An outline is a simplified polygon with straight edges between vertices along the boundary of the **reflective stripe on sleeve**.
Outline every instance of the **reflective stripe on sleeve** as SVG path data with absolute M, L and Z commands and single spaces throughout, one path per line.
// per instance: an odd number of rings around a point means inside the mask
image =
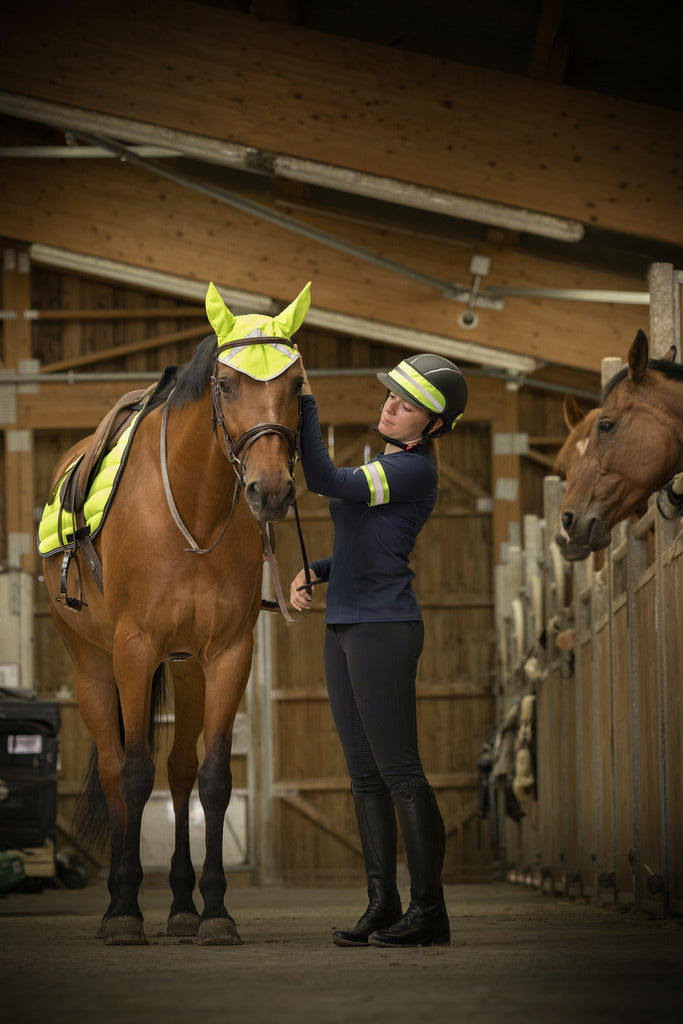
M 368 503 L 371 507 L 388 503 L 390 499 L 389 488 L 385 472 L 380 462 L 373 461 L 361 467 L 365 475 L 370 489 L 370 500 Z

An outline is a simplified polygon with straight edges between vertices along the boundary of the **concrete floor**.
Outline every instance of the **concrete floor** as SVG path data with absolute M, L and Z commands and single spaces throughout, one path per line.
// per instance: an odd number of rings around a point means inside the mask
M 190 940 L 167 939 L 164 932 L 170 897 L 159 882 L 143 887 L 141 901 L 149 945 L 142 947 L 106 947 L 94 937 L 107 899 L 103 882 L 78 890 L 54 889 L 36 893 L 10 893 L 0 900 L 0 1015 L 7 1024 L 108 1024 L 112 1022 L 205 1022 L 301 1024 L 365 1024 L 421 1024 L 428 1021 L 465 1021 L 477 1024 L 568 1022 L 680 1022 L 683 1018 L 683 920 L 652 920 L 640 913 L 567 900 L 508 884 L 446 887 L 446 895 L 452 926 L 452 945 L 430 949 L 339 949 L 330 942 L 333 929 L 352 925 L 364 907 L 360 890 L 334 889 L 234 888 L 226 902 L 239 927 L 243 945 L 231 947 L 198 947 Z

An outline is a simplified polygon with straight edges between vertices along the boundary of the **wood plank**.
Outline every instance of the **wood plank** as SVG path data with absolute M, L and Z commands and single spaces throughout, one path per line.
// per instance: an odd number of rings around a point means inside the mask
M 179 2 L 170 7 L 157 0 L 143 6 L 109 1 L 94 6 L 83 1 L 41 9 L 38 17 L 31 2 L 4 19 L 5 48 L 0 76 L 0 88 L 94 110 L 266 150 L 392 177 L 426 186 L 574 218 L 613 231 L 683 243 L 683 200 L 677 190 L 683 156 L 677 142 L 683 133 L 683 114 L 557 85 L 333 36 L 296 26 L 269 23 L 240 13 Z M 254 60 L 257 53 L 268 54 L 268 60 Z M 220 38 L 219 48 L 207 44 Z
M 341 829 L 331 817 L 320 812 L 307 801 L 296 794 L 276 794 L 278 798 L 307 818 L 324 831 L 337 838 L 346 846 L 354 852 L 362 855 L 360 842 L 356 835 Z
M 207 324 L 199 324 L 194 327 L 164 334 L 127 344 L 100 350 L 41 365 L 40 373 L 57 373 L 73 369 L 89 366 L 138 353 L 157 349 L 165 345 L 172 344 L 176 342 L 194 339 L 198 341 L 212 332 Z
M 150 374 L 125 380 L 109 379 L 102 373 L 102 379 L 70 383 L 61 380 L 40 382 L 35 392 L 17 395 L 17 426 L 26 429 L 48 429 L 68 427 L 88 431 L 95 427 L 122 394 L 129 390 L 148 387 L 154 378 Z M 357 375 L 315 374 L 312 379 L 323 424 L 338 422 L 367 425 L 377 419 L 378 393 L 368 382 L 375 379 L 362 374 Z M 501 382 L 474 377 L 471 382 L 467 416 L 477 421 L 486 419 L 495 403 L 491 394 L 503 389 Z M 303 513 L 313 518 L 318 514 L 317 510 Z M 326 504 L 324 514 L 328 515 Z
M 339 791 L 348 792 L 350 788 L 350 782 L 347 776 L 337 778 L 311 778 L 279 779 L 273 785 L 273 793 L 278 797 L 287 798 L 301 792 L 326 792 Z M 430 773 L 429 780 L 434 789 L 455 789 L 468 788 L 476 785 L 478 777 L 476 772 Z
M 206 312 L 201 306 L 185 307 L 148 308 L 70 309 L 32 309 L 30 318 L 41 321 L 65 321 L 110 320 L 132 319 L 139 320 L 200 317 L 206 319 Z
M 417 695 L 419 699 L 425 698 L 464 697 L 491 697 L 494 693 L 490 686 L 472 681 L 459 681 L 451 683 L 417 683 Z M 274 689 L 271 693 L 271 698 L 275 701 L 328 701 L 327 689 L 321 687 L 317 688 L 297 687 L 299 688 Z

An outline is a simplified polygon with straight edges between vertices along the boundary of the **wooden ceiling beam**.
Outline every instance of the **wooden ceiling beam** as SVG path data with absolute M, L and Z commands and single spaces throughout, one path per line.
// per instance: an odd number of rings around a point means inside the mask
M 0 88 L 15 94 L 61 103 L 252 148 L 256 154 L 279 153 L 571 219 L 616 232 L 683 245 L 683 197 L 678 186 L 683 172 L 683 115 L 677 112 L 348 39 L 196 3 L 150 1 L 143 6 L 128 0 L 77 1 L 66 5 L 39 5 L 28 0 L 3 18 L 3 60 L 0 66 Z

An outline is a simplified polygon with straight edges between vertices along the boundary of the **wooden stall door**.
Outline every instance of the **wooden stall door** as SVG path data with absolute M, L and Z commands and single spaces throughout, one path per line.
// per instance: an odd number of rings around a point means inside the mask
M 415 586 L 425 620 L 425 644 L 417 679 L 419 743 L 425 770 L 439 800 L 448 836 L 444 878 L 448 881 L 472 881 L 490 878 L 492 859 L 488 834 L 481 836 L 476 811 L 477 762 L 482 742 L 494 725 L 493 673 L 495 662 L 493 621 L 489 429 L 472 422 L 441 441 L 440 493 L 436 509 L 420 536 L 412 562 L 417 575 Z M 324 588 L 319 588 L 311 612 L 300 622 L 289 626 L 276 616 L 272 623 L 272 675 L 269 716 L 272 724 L 269 790 L 272 798 L 272 862 L 274 878 L 294 885 L 361 884 L 363 867 L 347 771 L 328 705 L 323 672 Z M 310 561 L 332 552 L 332 531 L 327 499 L 306 492 L 302 478 L 298 478 L 299 512 Z M 357 465 L 368 457 L 378 438 L 361 428 L 334 427 L 335 461 L 338 465 Z M 278 557 L 285 586 L 302 565 L 292 516 L 276 528 Z

